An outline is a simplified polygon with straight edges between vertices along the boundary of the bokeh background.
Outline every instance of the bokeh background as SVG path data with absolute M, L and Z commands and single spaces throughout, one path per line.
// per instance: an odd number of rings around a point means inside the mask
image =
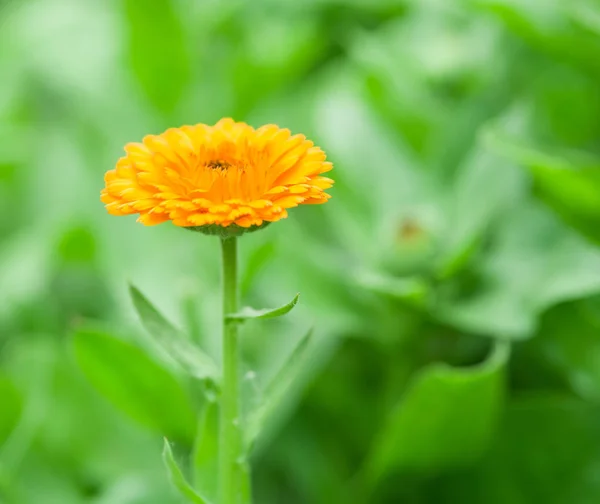
M 126 288 L 130 281 L 215 358 L 219 359 L 219 241 L 164 225 L 147 229 L 130 218 L 109 217 L 98 199 L 105 171 L 112 168 L 126 143 L 183 123 L 212 123 L 227 115 L 256 126 L 273 122 L 313 138 L 334 162 L 332 199 L 327 205 L 295 209 L 287 220 L 241 239 L 242 287 L 245 304 L 276 307 L 301 292 L 300 306 L 282 320 L 248 324 L 244 331 L 245 397 L 251 408 L 307 329 L 316 328 L 308 352 L 252 455 L 255 502 L 262 504 L 410 503 L 517 504 L 594 504 L 600 501 L 600 3 L 591 0 L 6 0 L 0 2 L 0 502 L 8 504 L 167 504 L 181 502 L 169 484 L 160 456 L 163 435 L 169 436 L 183 461 L 192 444 L 195 414 L 205 406 L 194 385 L 162 361 L 136 317 Z M 112 345 L 81 337 L 81 324 L 101 329 Z

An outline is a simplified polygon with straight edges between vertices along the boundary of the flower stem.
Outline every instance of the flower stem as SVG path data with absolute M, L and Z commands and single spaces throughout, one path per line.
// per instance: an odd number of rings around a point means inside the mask
M 238 329 L 237 324 L 227 321 L 226 315 L 236 312 L 238 308 L 237 264 L 237 242 L 235 237 L 221 238 L 223 275 L 223 376 L 221 396 L 219 454 L 219 474 L 220 504 L 238 504 L 241 487 L 241 437 L 239 411 L 240 410 Z

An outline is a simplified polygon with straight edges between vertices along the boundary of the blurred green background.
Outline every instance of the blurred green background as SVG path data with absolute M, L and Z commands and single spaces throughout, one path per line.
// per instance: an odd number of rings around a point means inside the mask
M 253 306 L 277 306 L 301 291 L 300 305 L 283 320 L 249 323 L 244 329 L 244 395 L 249 409 L 310 325 L 316 329 L 298 379 L 289 388 L 253 453 L 253 485 L 256 504 L 440 503 L 489 504 L 597 504 L 600 497 L 600 2 L 585 0 L 0 0 L 0 502 L 8 504 L 167 504 L 181 502 L 170 487 L 160 456 L 163 435 L 170 437 L 182 461 L 193 443 L 194 415 L 205 407 L 195 383 L 176 373 L 152 345 L 135 314 L 127 292 L 128 281 L 136 285 L 173 321 L 219 359 L 218 241 L 165 225 L 147 229 L 130 218 L 109 217 L 98 199 L 105 171 L 112 168 L 125 143 L 184 123 L 212 123 L 227 115 L 256 126 L 273 122 L 313 138 L 335 164 L 333 198 L 327 205 L 295 209 L 288 219 L 240 240 L 244 302 Z M 81 323 L 103 331 L 87 339 Z

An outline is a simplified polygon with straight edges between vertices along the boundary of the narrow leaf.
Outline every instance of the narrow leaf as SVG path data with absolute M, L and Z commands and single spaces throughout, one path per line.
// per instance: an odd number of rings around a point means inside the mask
M 167 321 L 141 292 L 131 284 L 130 293 L 136 310 L 146 330 L 153 338 L 155 343 L 173 360 L 192 375 L 198 378 L 216 378 L 220 372 L 211 357 L 197 347 L 180 331 Z
M 217 401 L 207 401 L 204 409 L 200 417 L 193 454 L 194 476 L 194 483 L 201 493 L 216 502 L 218 489 L 217 483 L 218 479 L 218 445 L 219 423 L 219 407 Z
M 272 309 L 262 309 L 258 310 L 248 307 L 243 308 L 242 310 L 236 313 L 227 315 L 227 320 L 231 322 L 243 322 L 249 319 L 268 319 L 278 317 L 286 314 L 292 310 L 297 303 L 299 298 L 299 292 L 290 302 L 278 308 Z
M 247 446 L 251 446 L 258 437 L 265 425 L 281 403 L 286 394 L 301 372 L 308 347 L 314 330 L 310 329 L 307 333 L 299 342 L 296 347 L 280 370 L 269 385 L 265 393 L 265 398 L 262 404 L 249 416 L 246 427 L 245 435 L 245 439 Z
M 164 441 L 163 457 L 163 461 L 167 470 L 172 483 L 182 496 L 184 496 L 188 502 L 198 504 L 209 504 L 209 502 L 198 494 L 187 481 L 184 475 L 175 460 L 169 443 L 166 438 Z
M 135 420 L 163 434 L 187 442 L 192 439 L 195 428 L 195 416 L 191 400 L 175 376 L 148 357 L 140 348 L 107 334 L 93 330 L 81 328 L 75 333 L 73 341 L 76 360 L 91 384 L 115 406 Z

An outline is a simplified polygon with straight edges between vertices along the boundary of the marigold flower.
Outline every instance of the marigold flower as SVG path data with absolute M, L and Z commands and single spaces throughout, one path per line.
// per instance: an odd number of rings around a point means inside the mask
M 326 161 L 326 154 L 303 135 L 292 135 L 288 129 L 281 129 L 275 125 L 266 125 L 256 129 L 244 123 L 222 118 L 214 127 L 201 124 L 170 129 L 159 135 L 148 135 L 139 143 L 130 143 L 125 146 L 126 155 L 117 162 L 116 168 L 107 172 L 101 198 L 110 214 L 115 215 L 139 214 L 138 221 L 146 225 L 155 225 L 170 220 L 176 225 L 206 232 L 221 232 L 227 227 L 229 233 L 251 230 L 287 217 L 287 209 L 303 204 L 318 204 L 326 202 L 330 196 L 324 191 L 333 185 L 333 181 L 320 175 L 332 169 L 332 164 Z

